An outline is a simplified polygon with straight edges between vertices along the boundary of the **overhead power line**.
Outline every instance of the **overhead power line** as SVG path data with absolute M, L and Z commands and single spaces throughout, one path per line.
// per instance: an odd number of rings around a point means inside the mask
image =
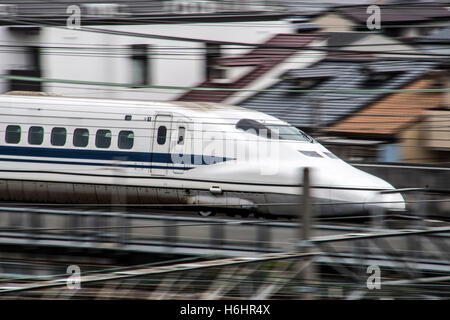
M 178 90 L 187 91 L 185 90 L 206 91 L 217 91 L 240 92 L 271 92 L 294 93 L 344 93 L 348 94 L 365 93 L 416 93 L 429 93 L 450 92 L 450 88 L 417 89 L 359 89 L 347 90 L 343 89 L 323 90 L 317 89 L 313 90 L 293 89 L 256 89 L 234 88 L 208 87 L 195 87 L 173 86 L 149 85 L 141 85 L 130 83 L 121 83 L 103 82 L 80 80 L 72 80 L 24 76 L 10 75 L 0 74 L 0 79 L 4 79 L 35 82 L 48 83 L 59 83 L 79 85 L 116 87 L 139 88 L 155 89 Z
M 93 27 L 81 27 L 77 29 L 69 29 L 84 32 L 91 32 L 105 34 L 134 37 L 166 40 L 187 42 L 202 43 L 208 42 L 208 43 L 231 46 L 238 46 L 250 48 L 271 49 L 276 49 L 297 50 L 330 52 L 337 53 L 360 54 L 361 50 L 353 50 L 330 48 L 322 46 L 293 46 L 273 45 L 265 43 L 251 43 L 231 41 L 212 40 L 196 38 L 173 36 L 154 34 L 135 32 L 108 29 Z M 45 23 L 36 19 L 25 19 L 19 20 L 3 19 L 4 21 L 15 22 L 19 24 L 29 25 L 43 27 L 52 27 L 62 29 L 67 29 L 67 27 L 59 24 L 45 22 Z M 392 52 L 391 50 L 390 55 L 413 56 L 424 57 L 424 53 L 418 52 Z M 431 53 L 427 53 L 426 56 L 433 57 L 450 57 L 450 54 Z M 316 34 L 312 33 L 304 35 L 312 37 L 316 36 L 318 41 L 321 38 L 326 39 L 326 35 L 318 33 Z M 369 50 L 362 52 L 365 54 L 380 54 L 380 50 Z

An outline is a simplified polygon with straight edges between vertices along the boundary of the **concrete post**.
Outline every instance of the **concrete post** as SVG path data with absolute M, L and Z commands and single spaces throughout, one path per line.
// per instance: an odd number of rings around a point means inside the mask
M 298 249 L 306 253 L 313 251 L 313 248 L 309 241 L 313 238 L 313 209 L 311 196 L 310 169 L 305 167 L 303 170 L 303 191 L 300 197 L 299 213 L 300 231 L 300 244 Z M 302 298 L 309 300 L 314 299 L 315 268 L 313 262 L 311 261 L 301 274 Z

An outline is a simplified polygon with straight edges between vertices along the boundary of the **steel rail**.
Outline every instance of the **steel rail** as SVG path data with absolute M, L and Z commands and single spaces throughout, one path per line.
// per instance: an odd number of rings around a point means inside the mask
M 217 267 L 222 267 L 278 260 L 308 258 L 320 255 L 322 254 L 318 252 L 312 253 L 289 253 L 267 254 L 257 257 L 242 257 L 201 262 L 176 264 L 169 266 L 164 266 L 135 269 L 137 270 L 120 271 L 110 274 L 86 276 L 81 275 L 80 284 L 95 283 L 133 278 L 156 275 L 167 274 L 177 272 L 198 270 Z M 41 289 L 53 288 L 58 287 L 62 287 L 66 285 L 68 277 L 60 279 L 47 281 L 43 283 L 34 284 L 27 286 L 20 287 L 3 290 L 0 290 L 0 295 L 5 295 L 13 293 Z

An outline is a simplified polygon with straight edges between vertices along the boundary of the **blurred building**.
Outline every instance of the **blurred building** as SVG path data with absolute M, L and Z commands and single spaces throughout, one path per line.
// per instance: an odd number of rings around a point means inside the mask
M 314 135 L 338 155 L 349 161 L 370 161 L 395 162 L 420 158 L 414 153 L 423 152 L 423 140 L 408 140 L 407 136 L 412 133 L 406 130 L 405 125 L 415 123 L 424 110 L 439 106 L 443 103 L 440 94 L 422 93 L 418 96 L 392 93 L 388 90 L 414 87 L 415 81 L 424 77 L 437 67 L 436 63 L 428 61 L 390 60 L 381 60 L 370 58 L 358 59 L 328 58 L 304 70 L 290 70 L 276 85 L 272 86 L 273 92 L 262 92 L 243 102 L 242 106 L 269 113 L 290 123 Z M 313 90 L 313 92 L 282 92 L 283 89 L 294 89 Z M 382 132 L 383 126 L 392 121 L 390 131 Z M 427 88 L 432 85 L 427 81 L 418 88 Z M 416 143 L 411 146 L 405 147 L 404 141 Z M 408 150 L 408 154 L 400 153 L 399 149 Z M 424 160 L 430 161 L 433 156 L 427 158 L 419 157 Z M 347 129 L 347 123 L 351 123 L 351 129 Z
M 415 37 L 427 35 L 438 29 L 442 28 L 442 25 L 450 21 L 450 13 L 445 4 L 435 3 L 409 3 L 385 4 L 376 2 L 372 3 L 379 5 L 380 11 L 380 32 L 390 37 L 401 38 L 405 39 Z M 335 7 L 329 10 L 318 13 L 317 16 L 312 18 L 309 22 L 319 25 L 324 32 L 345 32 L 360 31 L 365 32 L 370 31 L 367 26 L 367 22 L 370 15 L 367 11 L 368 5 L 364 5 Z
M 435 92 L 414 92 L 414 90 L 429 89 L 447 87 L 442 82 L 441 74 L 448 71 L 431 72 L 420 77 L 402 88 L 412 92 L 404 92 L 392 93 L 372 103 L 365 108 L 357 112 L 324 130 L 326 137 L 322 137 L 321 141 L 329 146 L 339 155 L 350 160 L 357 161 L 402 162 L 418 163 L 422 162 L 433 163 L 450 163 L 450 142 L 448 98 L 447 93 Z
M 279 77 L 291 68 L 304 68 L 324 58 L 324 52 L 314 49 L 326 44 L 323 36 L 315 34 L 277 34 L 257 48 L 242 55 L 237 55 L 215 59 L 213 66 L 214 71 L 207 79 L 191 90 L 181 95 L 177 100 L 184 101 L 218 102 L 229 104 L 239 104 L 244 100 L 254 95 L 257 90 L 270 88 L 274 84 L 279 81 Z M 211 89 L 206 91 L 200 90 L 206 88 Z
M 288 70 L 305 68 L 327 57 L 375 57 L 389 57 L 392 50 L 400 52 L 420 53 L 420 51 L 404 43 L 380 34 L 355 32 L 343 33 L 339 32 L 323 33 L 312 32 L 301 34 L 279 34 L 261 44 L 259 48 L 242 55 L 226 56 L 215 60 L 212 66 L 216 72 L 196 87 L 180 96 L 177 100 L 186 101 L 196 101 L 219 102 L 229 104 L 240 104 L 255 95 L 255 90 L 261 89 L 270 90 Z M 208 88 L 217 90 L 200 91 L 199 88 Z M 236 91 L 224 91 L 220 89 L 236 89 Z M 240 89 L 249 91 L 239 91 Z
M 431 33 L 425 36 L 413 39 L 416 46 L 420 47 L 422 51 L 431 54 L 446 54 L 446 55 L 450 54 L 450 24 L 446 24 L 445 27 L 438 29 Z
M 80 23 L 84 30 L 76 30 L 75 12 L 68 8 L 74 2 L 61 0 L 52 2 L 40 1 L 6 1 L 0 8 L 0 40 L 3 44 L 0 62 L 0 74 L 62 80 L 68 81 L 39 82 L 6 79 L 1 82 L 0 91 L 21 90 L 35 90 L 70 95 L 89 95 L 95 97 L 128 98 L 158 100 L 171 100 L 180 93 L 174 89 L 143 89 L 142 86 L 191 87 L 209 77 L 213 58 L 228 54 L 239 54 L 247 51 L 245 44 L 259 43 L 271 38 L 274 34 L 293 31 L 293 23 L 284 19 L 291 14 L 284 12 L 278 1 L 253 2 L 229 1 L 124 1 L 82 1 L 77 4 L 80 11 Z M 128 85 L 127 89 L 117 87 L 82 85 L 82 81 Z

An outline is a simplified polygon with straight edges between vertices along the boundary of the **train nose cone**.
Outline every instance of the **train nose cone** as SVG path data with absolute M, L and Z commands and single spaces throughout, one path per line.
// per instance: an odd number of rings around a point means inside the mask
M 367 192 L 364 207 L 365 211 L 371 210 L 375 208 L 381 208 L 385 210 L 392 211 L 404 211 L 406 207 L 404 198 L 399 192 L 395 192 L 395 188 L 390 184 L 384 180 L 373 175 L 369 175 L 366 173 L 369 182 L 365 184 L 367 188 L 374 188 L 375 190 Z
M 376 207 L 381 208 L 385 210 L 392 211 L 405 211 L 406 209 L 405 201 L 403 197 L 400 193 L 387 193 L 379 192 L 374 195 L 373 199 L 369 199 L 366 201 L 365 208 L 366 210 L 370 210 Z
M 378 208 L 391 211 L 400 211 L 405 210 L 405 203 L 403 198 L 400 193 L 384 193 L 381 191 L 392 190 L 396 190 L 393 186 L 384 180 L 368 173 L 348 165 L 346 165 L 335 169 L 332 174 L 328 174 L 332 179 L 330 194 L 330 198 L 333 205 L 333 210 L 335 214 L 351 214 L 363 211 L 366 212 Z

